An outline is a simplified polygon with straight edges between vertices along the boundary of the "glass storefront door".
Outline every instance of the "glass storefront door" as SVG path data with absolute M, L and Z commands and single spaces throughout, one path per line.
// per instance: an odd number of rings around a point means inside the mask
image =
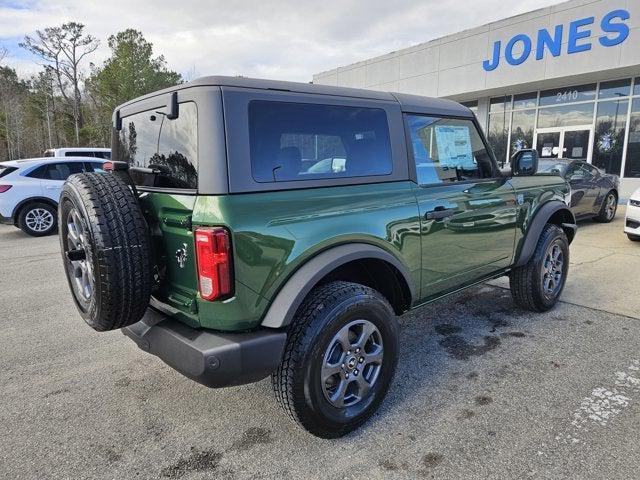
M 537 130 L 535 147 L 538 152 L 539 158 L 544 159 L 556 158 L 575 159 L 579 159 L 591 162 L 593 129 L 589 126 L 582 126 L 580 127 L 546 128 Z
M 537 138 L 536 149 L 537 149 L 539 158 L 560 158 L 560 144 L 561 132 L 557 131 L 558 132 L 552 132 L 538 133 Z
M 563 154 L 562 158 L 587 160 L 588 156 L 590 138 L 591 134 L 591 129 L 585 130 L 565 131 L 562 149 Z

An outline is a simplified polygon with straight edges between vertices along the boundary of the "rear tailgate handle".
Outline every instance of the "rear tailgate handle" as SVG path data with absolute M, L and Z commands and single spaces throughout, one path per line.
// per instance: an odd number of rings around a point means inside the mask
M 436 220 L 436 221 L 453 216 L 456 212 L 456 209 L 448 209 L 444 207 L 440 206 L 433 209 L 435 210 L 430 211 L 425 214 L 425 219 L 428 220 Z

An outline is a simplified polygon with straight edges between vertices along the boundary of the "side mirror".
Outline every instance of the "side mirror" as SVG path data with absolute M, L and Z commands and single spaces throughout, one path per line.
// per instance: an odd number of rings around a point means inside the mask
M 515 176 L 525 176 L 536 175 L 538 168 L 538 154 L 536 150 L 532 149 L 524 149 L 518 151 L 512 156 L 511 161 L 512 174 Z

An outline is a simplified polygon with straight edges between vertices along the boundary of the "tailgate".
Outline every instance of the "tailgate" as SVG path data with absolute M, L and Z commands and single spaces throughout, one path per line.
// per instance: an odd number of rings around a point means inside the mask
M 165 193 L 145 192 L 140 195 L 144 213 L 150 228 L 154 250 L 154 257 L 156 281 L 156 288 L 153 293 L 155 300 L 169 307 L 169 312 L 177 308 L 176 316 L 183 321 L 197 325 L 197 277 L 193 236 L 191 229 L 191 217 L 197 196 Z

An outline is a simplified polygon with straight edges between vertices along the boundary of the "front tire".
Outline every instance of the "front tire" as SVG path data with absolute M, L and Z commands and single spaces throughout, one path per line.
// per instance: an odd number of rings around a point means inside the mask
M 272 377 L 274 393 L 281 407 L 300 425 L 312 434 L 322 438 L 338 438 L 356 429 L 376 411 L 385 397 L 396 368 L 398 357 L 399 328 L 392 307 L 380 293 L 368 287 L 353 283 L 338 281 L 319 286 L 311 292 L 298 311 L 292 325 L 282 362 Z
M 510 286 L 513 300 L 520 307 L 531 311 L 540 312 L 548 311 L 555 305 L 563 290 L 567 278 L 569 262 L 569 244 L 565 232 L 558 226 L 551 224 L 547 224 L 542 231 L 535 250 L 527 264 L 513 269 L 509 274 Z
M 49 235 L 55 232 L 57 228 L 57 214 L 55 208 L 48 204 L 40 202 L 33 202 L 22 208 L 18 217 L 18 227 L 25 233 L 34 237 L 40 237 Z
M 596 221 L 602 223 L 608 223 L 612 221 L 615 217 L 617 210 L 617 204 L 618 200 L 615 192 L 611 191 L 605 196 L 601 208 L 598 214 L 595 218 Z

